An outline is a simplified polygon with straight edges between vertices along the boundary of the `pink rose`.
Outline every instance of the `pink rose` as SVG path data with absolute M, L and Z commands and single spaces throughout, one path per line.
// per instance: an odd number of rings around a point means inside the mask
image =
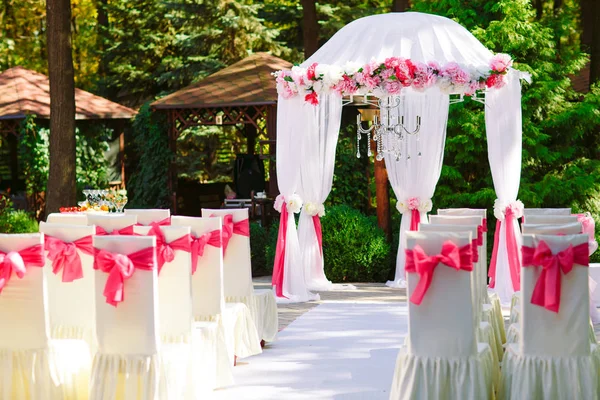
M 364 85 L 369 89 L 373 89 L 378 86 L 381 82 L 380 78 L 377 76 L 365 76 L 364 79 Z
M 343 75 L 342 80 L 341 80 L 335 85 L 333 89 L 337 92 L 342 95 L 346 94 L 347 95 L 353 94 L 357 91 L 358 87 L 356 82 L 351 78 L 347 75 Z
M 505 83 L 504 80 L 503 75 L 497 74 L 491 74 L 486 80 L 485 85 L 489 88 L 499 88 L 503 87 Z
M 512 60 L 510 56 L 506 54 L 501 53 L 497 54 L 491 59 L 490 64 L 491 70 L 502 73 L 506 72 L 507 69 L 512 66 Z
M 401 91 L 403 86 L 402 85 L 399 81 L 386 81 L 384 84 L 384 88 L 387 93 L 392 95 L 399 94 Z
M 354 78 L 358 84 L 363 85 L 364 85 L 365 81 L 365 74 L 361 72 L 356 72 L 358 73 L 354 74 Z
M 394 70 L 389 68 L 385 68 L 380 74 L 380 75 L 383 80 L 387 80 L 388 79 L 392 76 L 394 75 Z
M 318 105 L 319 101 L 318 100 L 318 96 L 316 92 L 313 91 L 305 95 L 305 101 L 313 105 Z
M 410 60 L 406 60 L 401 58 L 400 57 L 398 66 L 395 67 L 395 74 L 397 78 L 402 84 L 404 86 L 410 86 L 414 77 L 415 68 L 413 64 Z
M 366 65 L 363 69 L 363 73 L 366 75 L 373 75 L 376 69 L 377 70 L 381 65 L 381 64 L 375 61 L 371 61 L 370 63 Z
M 413 198 L 409 198 L 408 201 L 407 200 L 409 210 L 411 210 L 418 209 L 419 205 L 419 199 L 416 197 L 411 197 Z
M 384 63 L 385 67 L 389 69 L 393 69 L 398 66 L 399 66 L 400 60 L 400 58 L 396 57 L 390 57 L 386 59 Z
M 315 70 L 318 64 L 317 63 L 313 63 L 307 70 L 307 79 L 312 80 L 316 80 Z

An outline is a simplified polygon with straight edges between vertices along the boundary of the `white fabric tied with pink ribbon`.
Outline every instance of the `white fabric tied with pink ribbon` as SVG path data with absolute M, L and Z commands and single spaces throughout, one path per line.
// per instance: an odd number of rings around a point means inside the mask
M 523 216 L 524 204 L 519 200 L 507 203 L 497 199 L 494 205 L 494 214 L 497 220 L 494 238 L 494 242 L 488 275 L 490 279 L 489 287 L 495 289 L 503 303 L 507 298 L 510 299 L 513 293 L 520 290 L 520 282 L 521 256 L 520 252 L 521 244 L 521 235 L 518 222 L 518 219 Z

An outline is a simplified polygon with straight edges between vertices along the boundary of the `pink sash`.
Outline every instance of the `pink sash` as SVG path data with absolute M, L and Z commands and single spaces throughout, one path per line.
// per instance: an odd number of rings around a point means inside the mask
M 131 225 L 120 229 L 116 229 L 109 233 L 103 228 L 99 226 L 96 226 L 96 235 L 100 236 L 103 235 L 134 235 L 134 225 Z
M 57 275 L 62 269 L 62 282 L 72 282 L 75 280 L 83 278 L 83 272 L 81 260 L 77 249 L 89 255 L 93 255 L 92 235 L 86 236 L 71 242 L 65 242 L 57 238 L 45 234 L 45 249 L 48 251 L 47 258 L 52 261 L 52 272 Z
M 219 249 L 222 245 L 222 239 L 221 230 L 215 230 L 198 237 L 191 236 L 191 244 L 192 266 L 192 274 L 196 273 L 198 259 L 203 256 L 204 250 L 206 245 L 210 245 Z
M 411 221 L 409 230 L 412 231 L 418 231 L 418 229 L 420 221 L 420 211 L 417 209 L 412 209 L 411 212 Z
M 566 249 L 554 255 L 547 243 L 541 240 L 536 248 L 522 246 L 523 266 L 526 267 L 534 266 L 543 268 L 532 293 L 531 303 L 540 306 L 557 313 L 559 312 L 561 292 L 561 272 L 566 275 L 572 270 L 574 264 L 585 266 L 589 266 L 588 244 L 584 243 L 574 247 L 571 245 Z
M 233 215 L 229 214 L 223 217 L 223 253 L 225 256 L 227 249 L 229 240 L 231 239 L 234 234 L 236 234 L 248 237 L 250 236 L 249 222 L 248 218 L 234 223 L 233 220 Z
M 506 236 L 506 240 L 508 259 L 509 268 L 513 290 L 518 292 L 520 289 L 520 270 L 519 251 L 514 231 L 513 224 L 516 219 L 512 208 L 507 207 L 505 211 Z M 496 269 L 500 230 L 502 224 L 502 220 L 497 220 L 496 229 L 494 237 L 494 243 L 488 275 L 490 279 L 489 288 L 495 288 Z
M 417 245 L 411 250 L 405 249 L 406 259 L 405 269 L 407 273 L 417 273 L 420 278 L 418 283 L 410 298 L 411 302 L 417 305 L 420 305 L 431 284 L 435 269 L 440 263 L 457 270 L 471 271 L 473 270 L 471 245 L 467 245 L 459 248 L 457 245 L 450 241 L 444 241 L 441 253 L 436 255 L 430 256 L 425 253 L 421 246 Z
M 277 298 L 278 297 L 285 297 L 282 290 L 284 275 L 285 252 L 287 231 L 288 217 L 287 205 L 284 201 L 281 207 L 280 222 L 274 263 L 272 279 L 272 284 L 275 288 Z
M 107 303 L 116 307 L 121 302 L 125 301 L 125 280 L 129 279 L 137 269 L 150 271 L 155 267 L 154 256 L 155 252 L 153 246 L 127 255 L 111 253 L 105 250 L 95 249 L 94 265 L 94 269 L 109 273 L 103 293 L 106 298 Z
M 160 274 L 161 270 L 165 263 L 173 261 L 175 256 L 175 250 L 179 250 L 189 252 L 191 252 L 191 235 L 187 234 L 175 240 L 168 242 L 166 240 L 159 223 L 151 223 L 152 228 L 148 231 L 148 236 L 155 236 L 156 238 L 157 260 L 158 274 Z
M 45 264 L 44 260 L 43 245 L 38 244 L 17 252 L 18 251 L 10 251 L 7 253 L 0 251 L 0 294 L 11 278 L 13 270 L 18 278 L 22 279 L 26 273 L 26 267 L 43 267 Z
M 320 218 L 318 215 L 314 215 L 312 218 L 316 236 L 318 242 L 321 255 L 322 256 L 323 256 L 322 237 L 322 228 Z

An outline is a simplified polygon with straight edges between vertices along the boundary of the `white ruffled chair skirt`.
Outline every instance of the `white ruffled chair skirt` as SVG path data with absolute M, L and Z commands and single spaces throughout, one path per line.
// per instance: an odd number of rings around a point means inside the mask
M 251 313 L 257 329 L 260 340 L 264 340 L 266 342 L 270 342 L 274 341 L 278 331 L 278 318 L 276 298 L 272 290 L 268 289 L 264 290 L 255 290 L 253 295 L 249 296 L 235 297 L 226 297 L 226 303 L 243 303 L 247 305 Z
M 234 383 L 232 370 L 233 366 L 233 362 L 227 348 L 223 326 L 218 317 L 216 321 L 196 321 L 193 326 L 192 359 L 192 367 L 190 368 L 193 381 L 186 397 L 195 399 L 202 398 L 204 394 L 215 389 L 230 386 Z
M 509 344 L 507 348 L 502 365 L 502 377 L 497 399 L 525 399 L 568 400 L 576 399 L 587 400 L 600 400 L 600 349 L 595 345 L 591 345 L 591 356 L 561 357 L 549 357 L 521 355 L 516 344 Z
M 408 347 L 402 347 L 398 355 L 390 395 L 390 400 L 418 400 L 425 399 L 448 400 L 481 400 L 492 399 L 494 394 L 493 377 L 493 358 L 491 348 L 486 344 L 478 343 L 478 355 L 464 358 L 444 358 L 422 357 L 408 353 Z
M 52 352 L 49 347 L 44 349 L 26 350 L 18 350 L 0 349 L 0 400 L 6 400 L 21 399 L 36 400 L 59 399 L 63 399 L 63 391 L 59 381 L 59 377 L 58 373 L 59 367 L 55 362 Z
M 241 302 L 232 302 L 226 304 L 222 314 L 222 323 L 225 333 L 225 338 L 228 344 L 233 366 L 233 356 L 240 358 L 245 358 L 262 353 L 260 338 L 257 327 L 250 308 L 245 304 Z
M 108 354 L 97 353 L 93 362 L 90 389 L 90 400 L 113 400 L 117 399 L 138 400 L 159 400 L 168 399 L 167 383 L 165 373 L 161 374 L 161 362 L 158 354 L 152 355 L 140 355 L 136 356 L 130 355 Z

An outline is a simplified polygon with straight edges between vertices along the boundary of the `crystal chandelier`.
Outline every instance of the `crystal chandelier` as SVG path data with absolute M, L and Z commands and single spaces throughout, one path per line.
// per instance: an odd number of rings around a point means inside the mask
M 409 128 L 405 122 L 404 115 L 401 115 L 401 96 L 388 96 L 380 98 L 376 100 L 370 100 L 366 95 L 362 101 L 369 105 L 378 107 L 377 112 L 373 117 L 371 126 L 367 128 L 363 128 L 362 123 L 362 112 L 357 115 L 357 157 L 360 158 L 360 153 L 358 146 L 364 134 L 367 139 L 367 155 L 372 157 L 371 145 L 371 141 L 375 142 L 376 152 L 376 159 L 379 161 L 383 160 L 385 154 L 392 155 L 398 161 L 404 157 L 408 161 L 411 157 L 411 151 L 412 147 L 409 147 L 409 141 L 416 140 L 416 148 L 417 156 L 421 156 L 419 139 L 419 134 L 421 123 L 421 117 L 417 115 L 415 118 L 415 124 L 413 128 Z M 350 98 L 350 103 L 355 99 Z

